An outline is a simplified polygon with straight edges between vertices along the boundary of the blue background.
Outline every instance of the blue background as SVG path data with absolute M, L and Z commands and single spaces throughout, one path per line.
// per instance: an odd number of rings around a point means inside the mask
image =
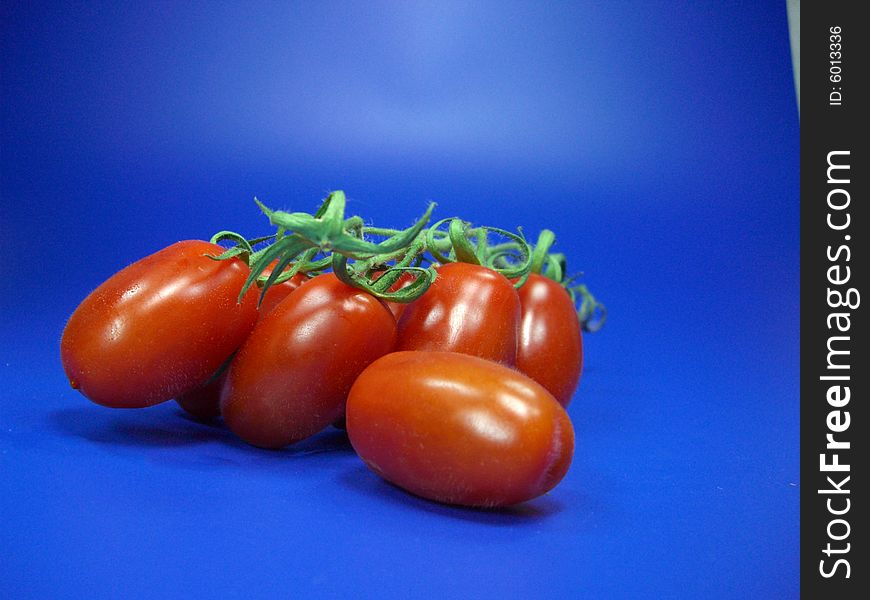
M 0 246 L 0 597 L 242 597 L 789 598 L 798 596 L 799 500 L 798 327 L 798 118 L 791 75 L 785 2 L 591 2 L 538 6 L 534 3 L 240 3 L 226 2 L 76 3 L 5 1 L 0 6 L 2 151 Z M 352 211 L 381 224 L 407 225 L 434 199 L 438 214 L 530 232 L 552 227 L 558 246 L 611 311 L 607 327 L 586 339 L 586 371 L 570 410 L 578 434 L 574 464 L 566 479 L 550 494 L 511 511 L 485 512 L 441 506 L 410 497 L 368 473 L 340 433 L 332 431 L 282 452 L 259 451 L 234 439 L 222 428 L 188 421 L 172 402 L 143 411 L 114 411 L 93 405 L 68 387 L 59 363 L 58 344 L 65 320 L 82 298 L 112 272 L 168 244 L 230 228 L 252 235 L 269 231 L 251 197 L 278 208 L 312 210 L 329 189 L 346 189 Z

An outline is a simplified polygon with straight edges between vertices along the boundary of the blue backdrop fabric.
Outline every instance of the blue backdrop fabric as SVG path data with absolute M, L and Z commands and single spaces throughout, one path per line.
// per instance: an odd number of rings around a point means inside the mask
M 799 579 L 799 251 L 798 117 L 791 72 L 785 2 L 359 3 L 186 2 L 144 3 L 7 1 L 0 5 L 0 503 L 0 598 L 331 598 L 797 598 Z M 574 463 L 564 482 L 548 495 L 511 510 L 481 511 L 444 506 L 411 497 L 369 473 L 340 432 L 332 430 L 280 452 L 246 446 L 220 426 L 195 423 L 172 402 L 141 411 L 115 411 L 94 405 L 69 388 L 60 365 L 58 343 L 66 319 L 81 299 L 112 272 L 172 242 L 233 229 L 252 236 L 270 231 L 252 197 L 278 208 L 310 211 L 333 188 L 347 191 L 350 210 L 378 224 L 408 226 L 434 199 L 438 215 L 528 232 L 552 228 L 570 266 L 608 306 L 610 317 L 603 331 L 586 337 L 586 369 L 569 411 L 578 435 Z

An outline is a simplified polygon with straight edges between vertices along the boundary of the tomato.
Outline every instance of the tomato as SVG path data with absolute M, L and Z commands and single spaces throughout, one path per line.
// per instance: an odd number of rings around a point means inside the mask
M 216 261 L 206 256 L 220 254 L 225 250 L 217 245 L 202 241 L 183 241 L 172 245 L 121 270 L 88 295 L 70 317 L 61 340 L 62 363 L 72 386 L 94 402 L 110 407 L 129 408 L 150 406 L 190 391 L 210 377 L 244 340 L 256 322 L 256 291 L 246 295 L 241 304 L 237 303 L 237 297 L 250 271 L 245 263 L 238 259 Z
M 394 349 L 396 334 L 395 318 L 383 302 L 363 291 L 346 285 L 329 272 L 313 278 L 300 287 L 259 322 L 232 362 L 221 397 L 221 412 L 229 428 L 243 440 L 260 447 L 279 448 L 311 436 L 343 416 L 347 393 L 356 378 L 369 363 Z
M 473 356 L 443 352 L 394 352 L 372 363 L 353 384 L 347 403 L 347 431 L 355 451 L 376 474 L 414 494 L 444 503 L 487 507 L 509 505 L 532 499 L 552 489 L 565 476 L 573 456 L 574 434 L 568 414 L 542 386 L 513 369 Z
M 293 277 L 286 281 L 279 284 L 270 286 L 263 297 L 262 301 L 259 308 L 259 318 L 261 321 L 263 317 L 268 314 L 283 300 L 292 292 L 309 279 L 308 276 L 302 273 L 296 273 Z M 270 271 L 267 271 L 263 274 L 268 275 Z
M 542 275 L 531 274 L 526 282 L 519 290 L 522 311 L 516 367 L 542 385 L 564 406 L 568 405 L 579 382 L 582 368 L 583 356 L 581 329 L 574 304 L 565 289 L 558 283 Z
M 465 263 L 448 263 L 438 268 L 438 276 L 427 291 L 404 310 L 398 325 L 399 337 L 397 349 L 402 350 L 447 351 L 469 354 L 509 365 L 516 363 L 517 337 L 521 312 L 519 297 L 511 282 L 501 274 L 482 266 Z
M 213 419 L 220 415 L 220 394 L 226 378 L 226 370 L 222 370 L 211 377 L 207 382 L 196 388 L 177 397 L 176 401 L 183 410 L 194 418 L 205 421 Z
M 196 419 L 205 420 L 213 419 L 220 415 L 220 396 L 223 385 L 226 379 L 226 369 L 222 367 L 219 372 L 214 374 L 202 385 L 177 397 L 176 401 L 182 409 Z M 265 315 L 269 313 L 285 298 L 309 278 L 306 274 L 298 273 L 286 281 L 269 287 L 258 308 L 258 320 L 262 319 Z M 268 270 L 264 273 L 268 275 L 270 271 Z

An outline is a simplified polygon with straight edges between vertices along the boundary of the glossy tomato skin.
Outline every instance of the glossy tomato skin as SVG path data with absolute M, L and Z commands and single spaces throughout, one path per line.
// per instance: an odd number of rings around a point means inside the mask
M 531 274 L 526 282 L 519 290 L 522 311 L 516 367 L 542 385 L 564 406 L 568 405 L 579 383 L 583 361 L 583 349 L 581 329 L 574 304 L 565 289 L 555 281 L 538 274 Z
M 221 412 L 226 423 L 235 434 L 252 445 L 268 448 L 280 448 L 313 435 L 343 416 L 348 391 L 359 373 L 374 360 L 394 349 L 396 335 L 395 319 L 383 302 L 365 292 L 342 283 L 331 272 L 313 278 L 300 287 L 259 322 L 232 362 L 221 396 Z
M 219 373 L 214 374 L 202 385 L 177 397 L 176 401 L 183 410 L 196 419 L 207 421 L 220 416 L 220 396 L 226 377 L 226 369 L 227 365 L 223 365 Z M 295 275 L 290 279 L 280 284 L 270 286 L 260 304 L 257 315 L 258 321 L 268 314 L 283 300 L 300 285 L 309 279 L 306 275 L 300 273 Z
M 279 284 L 270 286 L 263 297 L 259 307 L 258 320 L 261 320 L 275 308 L 282 301 L 295 290 L 309 279 L 306 274 L 298 273 L 288 280 Z
M 424 295 L 406 307 L 399 321 L 398 350 L 443 351 L 464 353 L 509 365 L 515 365 L 521 308 L 518 294 L 512 283 L 501 274 L 482 266 L 465 263 L 448 263 L 438 268 L 438 276 Z
M 162 402 L 194 389 L 211 376 L 241 343 L 252 329 L 257 316 L 255 292 L 246 296 L 240 305 L 237 298 L 250 270 L 238 259 L 215 261 L 205 255 L 219 255 L 225 250 L 216 244 L 194 240 L 176 243 L 121 270 L 89 294 L 69 319 L 61 339 L 61 359 L 71 385 L 94 402 L 110 407 L 127 408 L 145 407 Z
M 352 445 L 364 462 L 378 475 L 416 495 L 444 503 L 486 507 L 511 505 L 537 497 L 552 489 L 565 475 L 573 457 L 574 437 L 572 423 L 563 408 L 542 386 L 515 370 L 493 362 L 462 354 L 438 352 L 394 352 L 374 362 L 358 377 L 350 392 L 347 405 L 347 431 Z

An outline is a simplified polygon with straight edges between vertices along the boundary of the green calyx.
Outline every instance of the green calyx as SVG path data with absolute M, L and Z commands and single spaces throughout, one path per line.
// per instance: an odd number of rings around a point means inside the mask
M 271 210 L 256 199 L 258 205 L 273 225 L 278 227 L 278 239 L 283 238 L 288 231 L 294 232 L 288 235 L 304 242 L 307 247 L 316 247 L 325 252 L 334 252 L 354 259 L 369 258 L 376 255 L 393 252 L 409 245 L 427 224 L 435 205 L 431 203 L 422 217 L 410 228 L 396 233 L 383 242 L 375 243 L 363 239 L 363 220 L 356 216 L 345 219 L 346 198 L 344 192 L 337 191 L 330 194 L 315 215 L 304 213 L 289 213 Z
M 549 252 L 556 238 L 552 231 L 542 230 L 534 247 L 527 242 L 521 229 L 514 232 L 487 226 L 474 226 L 458 218 L 442 219 L 427 227 L 435 205 L 430 203 L 423 215 L 407 229 L 399 230 L 366 225 L 360 216 L 346 217 L 346 196 L 341 190 L 329 194 L 314 214 L 272 210 L 255 198 L 258 207 L 277 230 L 273 235 L 251 239 L 230 231 L 221 231 L 212 237 L 212 243 L 231 242 L 231 246 L 218 256 L 210 257 L 216 260 L 241 259 L 249 265 L 251 271 L 239 295 L 239 300 L 254 284 L 261 288 L 260 301 L 270 287 L 288 280 L 299 273 L 314 275 L 331 270 L 342 281 L 384 300 L 403 303 L 412 302 L 424 293 L 437 277 L 436 264 L 462 262 L 484 266 L 500 273 L 514 282 L 515 287 L 522 287 L 531 273 L 543 274 L 563 285 L 574 301 L 580 303 L 578 317 L 585 331 L 598 331 L 606 319 L 606 309 L 582 284 L 574 285 L 575 277 L 566 277 L 565 255 Z
M 389 255 L 409 246 L 426 226 L 435 206 L 432 202 L 422 217 L 408 229 L 393 232 L 382 242 L 373 242 L 365 239 L 364 222 L 360 216 L 345 218 L 346 197 L 343 191 L 335 191 L 328 196 L 314 214 L 298 212 L 291 213 L 272 210 L 255 198 L 255 202 L 277 230 L 276 235 L 257 239 L 258 242 L 274 240 L 262 251 L 254 251 L 252 243 L 234 232 L 221 232 L 212 238 L 213 242 L 230 241 L 236 244 L 215 259 L 222 260 L 238 257 L 247 261 L 251 271 L 239 295 L 240 300 L 254 284 L 261 286 L 261 299 L 269 287 L 287 280 L 299 272 L 312 273 L 322 272 L 333 265 L 335 256 L 360 260 Z M 354 285 L 370 291 L 361 278 L 353 278 Z M 275 262 L 268 275 L 263 274 Z M 323 255 L 321 259 L 315 260 L 318 255 Z

